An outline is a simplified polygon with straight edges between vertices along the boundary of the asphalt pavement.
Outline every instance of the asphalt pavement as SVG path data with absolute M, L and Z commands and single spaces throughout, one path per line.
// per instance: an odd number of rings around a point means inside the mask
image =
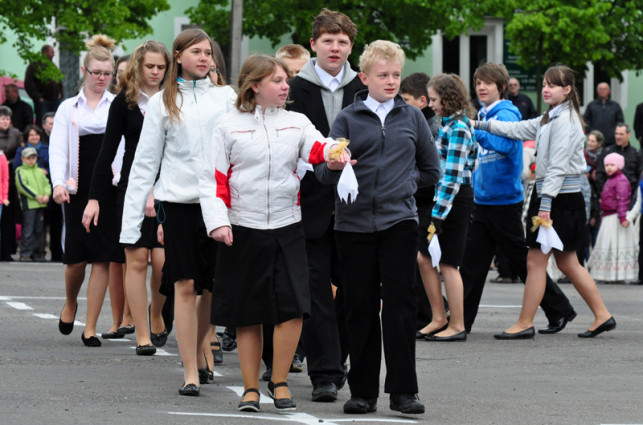
M 306 372 L 289 375 L 289 384 L 298 407 L 296 413 L 280 414 L 274 409 L 263 382 L 261 412 L 255 414 L 241 413 L 236 410 L 242 385 L 236 351 L 224 353 L 224 364 L 215 367 L 215 384 L 202 385 L 200 398 L 178 396 L 182 373 L 175 334 L 171 334 L 166 345 L 151 357 L 135 356 L 135 337 L 104 341 L 101 348 L 86 348 L 80 339 L 86 311 L 86 298 L 80 298 L 76 325 L 71 336 L 58 333 L 57 322 L 64 300 L 64 267 L 58 263 L 0 263 L 0 424 L 235 424 L 378 424 L 643 424 L 643 286 L 599 284 L 600 292 L 617 322 L 617 329 L 592 339 L 580 339 L 576 334 L 589 328 L 593 315 L 570 284 L 561 286 L 578 312 L 578 317 L 557 335 L 536 335 L 535 340 L 513 341 L 495 341 L 493 334 L 503 330 L 514 322 L 519 312 L 523 288 L 521 284 L 487 283 L 478 318 L 466 343 L 417 342 L 417 368 L 421 399 L 427 408 L 424 415 L 401 415 L 389 409 L 387 394 L 380 394 L 377 412 L 365 415 L 344 415 L 341 406 L 350 397 L 347 387 L 341 390 L 335 403 L 313 403 L 310 398 L 312 388 Z M 107 297 L 99 321 L 98 331 L 107 331 L 111 324 L 110 305 Z M 539 311 L 535 324 L 536 328 L 546 326 L 546 317 Z M 382 388 L 385 371 L 382 366 Z

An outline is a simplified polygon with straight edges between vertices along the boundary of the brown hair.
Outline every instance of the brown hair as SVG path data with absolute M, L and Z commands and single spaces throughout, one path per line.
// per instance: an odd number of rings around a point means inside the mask
M 428 102 L 428 84 L 430 80 L 430 76 L 428 74 L 421 72 L 417 72 L 409 75 L 402 80 L 400 86 L 400 93 L 409 95 L 418 100 L 421 96 L 424 96 Z
M 91 60 L 104 61 L 110 61 L 113 67 L 115 67 L 115 62 L 112 53 L 115 47 L 115 40 L 101 34 L 95 35 L 85 43 L 89 50 L 84 58 L 83 65 L 86 70 L 87 69 Z
M 508 72 L 504 64 L 488 63 L 484 63 L 475 70 L 473 77 L 474 83 L 478 80 L 483 82 L 496 84 L 501 99 L 506 99 L 507 94 L 508 92 L 509 76 Z
M 126 100 L 129 109 L 133 109 L 137 105 L 140 94 L 140 89 L 143 73 L 143 62 L 145 58 L 145 54 L 149 52 L 161 54 L 165 60 L 166 68 L 164 76 L 160 83 L 161 88 L 166 79 L 169 65 L 171 59 L 168 49 L 160 42 L 153 40 L 148 40 L 136 48 L 132 54 L 130 60 L 126 69 L 121 76 L 119 83 L 121 90 L 125 92 Z
M 238 110 L 242 112 L 252 112 L 256 107 L 255 93 L 252 87 L 266 77 L 274 74 L 278 67 L 282 67 L 288 75 L 288 68 L 282 61 L 271 56 L 260 54 L 262 55 L 253 55 L 247 58 L 243 64 L 239 75 L 238 84 L 239 90 L 235 105 Z
M 180 105 L 177 104 L 177 96 L 181 96 L 181 104 L 182 102 L 182 95 L 178 88 L 178 78 L 182 72 L 182 67 L 177 61 L 179 55 L 187 48 L 204 40 L 208 40 L 212 49 L 212 40 L 203 30 L 195 28 L 191 28 L 183 31 L 178 35 L 174 41 L 172 49 L 172 60 L 166 74 L 165 85 L 162 96 L 164 105 L 166 109 L 171 122 L 176 122 L 180 121 Z
M 28 142 L 29 134 L 32 130 L 36 132 L 39 136 L 41 142 L 43 139 L 43 133 L 42 129 L 38 126 L 31 124 L 26 126 L 22 134 L 23 136 L 23 141 L 26 145 Z
M 275 57 L 280 60 L 284 58 L 291 59 L 295 59 L 304 58 L 308 60 L 310 57 L 310 52 L 302 46 L 298 44 L 288 44 L 279 48 L 276 52 Z
M 213 49 L 212 52 L 212 57 L 214 61 L 216 69 L 217 79 L 216 86 L 223 86 L 227 84 L 227 77 L 226 66 L 223 52 L 218 42 L 212 40 Z
M 347 35 L 352 43 L 354 40 L 357 33 L 357 27 L 353 21 L 349 17 L 342 13 L 333 11 L 323 8 L 319 14 L 315 18 L 312 24 L 312 39 L 315 41 L 324 33 L 336 34 L 343 33 Z
M 576 112 L 583 126 L 584 124 L 580 114 L 580 105 L 579 96 L 575 87 L 575 82 L 574 71 L 568 67 L 563 65 L 555 65 L 547 69 L 544 76 L 544 81 L 549 84 L 561 87 L 571 86 L 571 90 L 566 99 L 571 105 Z M 545 124 L 549 121 L 549 116 L 548 112 L 555 107 L 550 105 L 547 111 L 543 115 L 541 122 L 541 126 Z
M 593 134 L 596 140 L 596 141 L 602 145 L 603 145 L 605 139 L 603 134 L 601 131 L 597 130 L 594 130 L 590 132 L 588 136 Z
M 471 115 L 469 100 L 465 84 L 457 74 L 439 74 L 430 80 L 428 87 L 433 89 L 440 97 L 443 110 L 443 116 L 447 117 L 454 114 L 467 115 Z

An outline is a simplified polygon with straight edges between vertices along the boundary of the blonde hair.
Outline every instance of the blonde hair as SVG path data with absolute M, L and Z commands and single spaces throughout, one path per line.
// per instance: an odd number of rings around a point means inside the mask
M 310 59 L 310 55 L 309 51 L 302 46 L 298 44 L 287 44 L 278 49 L 275 55 L 277 59 L 281 60 L 285 58 L 288 59 L 296 59 L 305 58 L 306 60 Z
M 178 87 L 178 78 L 182 72 L 182 67 L 178 60 L 179 55 L 186 49 L 193 45 L 205 40 L 209 42 L 211 49 L 213 49 L 213 44 L 211 39 L 203 30 L 195 28 L 189 28 L 178 34 L 174 41 L 172 51 L 172 60 L 166 74 L 165 85 L 162 96 L 163 102 L 171 122 L 180 122 L 180 107 L 177 103 L 177 96 L 181 96 L 181 105 L 182 103 L 182 95 Z
M 110 61 L 113 67 L 115 67 L 115 61 L 112 52 L 115 47 L 115 40 L 102 34 L 92 36 L 86 43 L 87 48 L 88 46 L 88 51 L 84 59 L 83 64 L 84 68 L 87 69 L 91 60 L 104 61 Z
M 359 60 L 359 65 L 360 71 L 367 73 L 376 61 L 382 59 L 389 63 L 398 63 L 404 66 L 405 58 L 404 52 L 398 44 L 387 40 L 376 40 L 366 46 Z
M 277 67 L 281 67 L 288 75 L 288 69 L 284 63 L 274 57 L 266 55 L 252 55 L 245 60 L 240 71 L 238 82 L 239 92 L 235 104 L 236 108 L 242 112 L 252 112 L 256 107 L 255 93 L 253 89 L 254 85 L 259 83 L 266 77 L 276 73 Z
M 145 54 L 149 52 L 161 54 L 165 60 L 166 69 L 163 78 L 160 83 L 160 87 L 162 87 L 166 79 L 171 58 L 168 49 L 160 42 L 153 40 L 149 40 L 138 46 L 134 51 L 131 56 L 126 69 L 121 76 L 119 83 L 120 89 L 125 92 L 126 100 L 129 108 L 132 109 L 137 106 L 138 101 L 140 94 L 140 87 L 142 82 L 143 70 L 143 63 Z

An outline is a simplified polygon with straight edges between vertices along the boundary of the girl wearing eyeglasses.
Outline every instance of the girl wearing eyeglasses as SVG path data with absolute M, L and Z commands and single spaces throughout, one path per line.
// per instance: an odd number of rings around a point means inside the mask
M 101 228 L 93 227 L 89 233 L 83 228 L 81 219 L 87 202 L 92 172 L 99 152 L 105 131 L 109 109 L 114 97 L 107 89 L 111 81 L 115 65 L 113 56 L 114 40 L 102 35 L 95 35 L 87 43 L 88 51 L 81 68 L 85 82 L 78 95 L 64 101 L 58 109 L 54 118 L 54 124 L 50 138 L 50 166 L 54 201 L 63 206 L 65 225 L 63 262 L 65 267 L 66 301 L 59 320 L 59 331 L 66 336 L 72 332 L 78 305 L 77 298 L 85 276 L 87 264 L 92 264 L 87 291 L 87 310 L 86 325 L 80 338 L 87 347 L 99 347 L 101 342 L 96 335 L 96 325 L 106 291 L 109 274 L 109 262 L 124 262 L 123 253 L 118 244 L 115 209 L 106 209 L 101 216 Z M 115 192 L 106 195 L 104 201 L 113 205 Z

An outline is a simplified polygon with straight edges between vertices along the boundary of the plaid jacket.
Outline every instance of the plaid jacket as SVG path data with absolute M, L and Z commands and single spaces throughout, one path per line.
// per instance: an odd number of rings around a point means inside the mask
M 436 140 L 440 161 L 440 165 L 443 172 L 440 180 L 436 187 L 436 202 L 431 214 L 433 218 L 445 220 L 451 209 L 452 205 L 461 185 L 471 185 L 476 153 L 476 143 L 474 130 L 468 118 L 462 115 L 456 114 L 442 118 L 442 124 Z

